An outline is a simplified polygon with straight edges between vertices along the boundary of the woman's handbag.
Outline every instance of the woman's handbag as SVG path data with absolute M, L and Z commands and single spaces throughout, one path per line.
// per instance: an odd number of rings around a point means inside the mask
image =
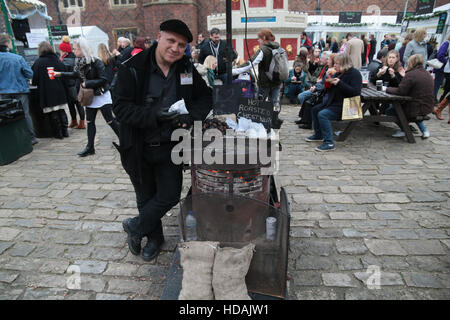
M 345 98 L 343 102 L 342 115 L 342 120 L 361 120 L 363 117 L 361 103 L 361 97 L 359 96 L 353 96 L 355 97 Z
M 94 96 L 94 91 L 93 89 L 80 87 L 80 89 L 78 95 L 78 101 L 80 102 L 81 106 L 88 106 L 92 103 Z

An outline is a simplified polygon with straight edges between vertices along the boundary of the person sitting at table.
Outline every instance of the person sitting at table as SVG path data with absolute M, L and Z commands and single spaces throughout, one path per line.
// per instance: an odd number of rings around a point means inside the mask
M 376 81 L 381 79 L 386 87 L 385 83 L 388 83 L 387 87 L 398 87 L 398 86 L 405 75 L 405 71 L 400 61 L 399 53 L 395 49 L 388 52 L 386 61 L 384 65 L 378 69 L 376 76 Z
M 388 87 L 386 90 L 387 93 L 401 96 L 409 96 L 413 99 L 402 105 L 405 115 L 407 119 L 412 119 L 425 116 L 431 113 L 436 102 L 434 95 L 434 81 L 430 74 L 424 67 L 424 60 L 422 54 L 414 54 L 409 59 L 405 76 L 400 83 L 398 87 Z M 423 121 L 414 121 L 422 132 L 422 139 L 426 139 L 430 137 L 430 133 L 427 129 Z M 386 111 L 387 115 L 396 115 L 394 107 L 390 106 Z M 404 131 L 398 130 L 392 137 L 404 137 L 405 135 Z M 401 126 L 397 121 L 397 125 Z
M 377 76 L 378 72 L 383 65 L 386 64 L 387 55 L 389 51 L 387 48 L 385 48 L 377 52 L 376 60 L 375 58 L 368 66 L 369 74 L 369 79 L 372 84 L 376 85 Z
M 310 79 L 309 80 L 312 84 L 316 83 L 320 73 L 323 67 L 320 57 L 321 55 L 321 51 L 319 48 L 315 48 L 312 53 L 308 58 L 308 70 L 310 75 Z
M 304 91 L 305 85 L 306 75 L 304 71 L 302 70 L 303 66 L 301 63 L 295 63 L 294 68 L 289 71 L 289 75 L 285 81 L 285 90 L 284 92 L 288 98 L 291 104 L 297 104 L 296 98 L 298 94 Z
M 362 77 L 360 72 L 353 67 L 349 54 L 340 54 L 334 58 L 334 66 L 336 73 L 334 77 L 326 80 L 331 86 L 326 92 L 323 98 L 322 104 L 314 106 L 312 110 L 314 134 L 306 139 L 307 142 L 318 141 L 324 142 L 314 150 L 319 151 L 330 151 L 335 149 L 331 121 L 341 119 L 343 104 L 344 99 L 360 95 L 362 87 Z
M 322 99 L 322 94 L 325 90 L 328 84 L 325 79 L 330 78 L 335 75 L 334 62 L 334 58 L 338 55 L 333 53 L 329 55 L 327 53 L 323 53 L 321 57 L 322 63 L 324 66 L 315 85 L 314 85 L 308 90 L 306 90 L 298 95 L 298 99 L 301 107 L 299 113 L 299 118 L 301 119 L 294 122 L 298 124 L 300 129 L 312 129 L 312 119 L 311 110 L 314 105 L 321 103 Z

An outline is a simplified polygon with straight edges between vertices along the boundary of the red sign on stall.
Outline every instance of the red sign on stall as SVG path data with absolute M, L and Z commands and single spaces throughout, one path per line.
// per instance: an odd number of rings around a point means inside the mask
M 266 0 L 249 0 L 249 7 L 252 8 L 262 7 L 266 7 Z
M 284 5 L 284 0 L 273 0 L 273 9 L 283 9 Z
M 285 49 L 288 56 L 288 60 L 295 60 L 295 58 L 297 54 L 297 39 L 295 38 L 282 38 L 280 43 L 281 47 Z
M 248 48 L 248 52 L 247 49 L 247 47 L 244 38 L 243 43 L 244 41 L 244 58 L 246 61 L 251 57 L 259 50 L 259 46 L 258 39 L 247 39 Z M 250 57 L 249 55 L 250 53 Z

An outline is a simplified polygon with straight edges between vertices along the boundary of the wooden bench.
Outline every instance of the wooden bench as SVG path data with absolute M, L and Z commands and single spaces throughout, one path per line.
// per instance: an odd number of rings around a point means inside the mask
M 415 143 L 415 139 L 409 126 L 409 122 L 420 121 L 418 117 L 413 120 L 406 118 L 401 105 L 405 102 L 411 101 L 412 97 L 392 95 L 382 91 L 378 91 L 372 87 L 367 88 L 362 88 L 361 95 L 363 118 L 361 121 L 366 122 L 392 122 L 399 123 L 401 128 L 405 133 L 407 141 L 410 143 Z M 387 104 L 392 104 L 396 112 L 397 116 L 391 116 L 379 114 L 378 109 L 379 109 L 379 105 L 384 103 Z M 337 141 L 344 141 L 355 127 L 359 121 L 353 121 L 349 121 L 342 133 L 338 136 Z M 370 115 L 366 115 L 366 111 L 370 111 Z M 421 119 L 425 119 L 425 117 L 420 117 Z

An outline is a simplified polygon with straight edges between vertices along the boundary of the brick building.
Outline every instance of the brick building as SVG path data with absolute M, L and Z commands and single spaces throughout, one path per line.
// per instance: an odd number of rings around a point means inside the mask
M 72 25 L 80 21 L 82 25 L 96 25 L 108 34 L 111 46 L 113 46 L 118 36 L 149 36 L 155 39 L 160 22 L 172 18 L 180 18 L 188 24 L 193 34 L 200 32 L 207 32 L 207 16 L 212 14 L 225 13 L 225 0 L 40 0 L 47 4 L 49 15 L 53 17 L 52 24 L 65 24 Z M 367 9 L 374 5 L 379 6 L 382 15 L 396 15 L 398 11 L 403 11 L 406 0 L 271 0 L 246 0 L 249 11 L 267 4 L 273 3 L 274 8 L 279 8 L 282 3 L 288 3 L 289 10 L 307 12 L 310 16 L 320 13 L 330 15 L 335 15 L 342 11 L 362 11 L 363 15 L 367 14 Z M 417 0 L 409 0 L 408 11 L 415 11 Z M 448 0 L 436 0 L 436 7 L 448 3 Z M 238 9 L 242 4 L 242 0 L 233 3 L 233 8 Z M 80 11 L 78 17 L 76 10 Z

